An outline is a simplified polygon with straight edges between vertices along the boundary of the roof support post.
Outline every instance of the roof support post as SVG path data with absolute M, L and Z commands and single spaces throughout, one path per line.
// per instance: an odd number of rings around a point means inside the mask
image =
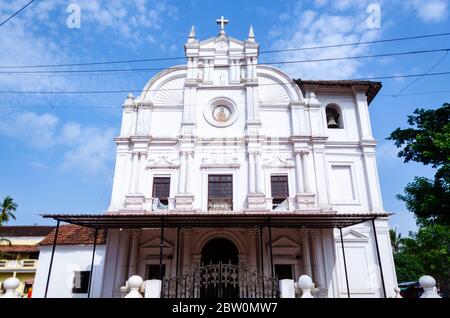
M 263 229 L 261 225 L 260 230 L 260 240 L 259 238 L 260 244 L 259 243 L 260 247 L 260 274 L 263 275 L 264 275 L 264 264 L 263 247 Z
M 93 247 L 92 257 L 90 271 L 89 279 L 88 292 L 87 297 L 90 298 L 91 296 L 91 289 L 93 278 L 93 272 L 95 256 L 96 249 L 97 243 L 98 232 L 98 228 L 95 228 L 94 240 Z
M 179 249 L 180 241 L 180 227 L 178 227 L 177 230 L 177 243 L 176 252 L 176 271 L 175 276 L 178 277 L 179 273 L 179 256 L 180 256 L 179 252 L 180 248 Z M 178 279 L 175 279 L 175 285 L 176 283 L 175 290 L 175 296 L 178 297 Z
M 47 298 L 48 291 L 51 274 L 53 263 L 55 251 L 57 240 L 60 223 L 60 220 L 57 220 L 57 225 L 56 227 L 54 240 L 52 250 L 49 268 L 46 285 L 45 291 L 44 298 Z
M 380 269 L 380 273 L 383 291 L 384 298 L 388 298 L 387 297 L 386 291 L 384 278 L 381 260 L 379 248 L 376 231 L 375 220 L 376 219 L 372 219 L 372 224 L 373 232 L 376 248 L 377 256 Z
M 346 283 L 348 298 L 351 298 L 350 294 L 349 285 L 348 275 L 347 268 L 345 253 L 343 237 L 342 230 L 342 228 L 339 228 L 340 234 L 341 244 L 343 257 L 344 267 L 345 273 Z
M 274 276 L 274 270 L 273 257 L 272 240 L 272 227 L 269 218 L 269 225 L 268 223 L 269 231 L 269 245 L 270 259 L 271 269 L 271 273 L 272 279 Z
M 164 235 L 164 221 L 162 217 L 161 220 L 161 225 L 160 242 L 160 250 L 159 267 L 159 278 L 162 282 L 163 278 L 162 261 L 163 256 L 162 253 L 163 255 Z

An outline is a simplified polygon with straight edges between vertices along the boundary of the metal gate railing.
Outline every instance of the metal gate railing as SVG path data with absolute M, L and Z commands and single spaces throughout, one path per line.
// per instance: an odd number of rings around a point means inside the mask
M 189 273 L 163 280 L 162 293 L 162 298 L 279 298 L 278 281 L 276 277 L 263 276 L 232 264 L 224 264 L 220 263 L 200 267 Z

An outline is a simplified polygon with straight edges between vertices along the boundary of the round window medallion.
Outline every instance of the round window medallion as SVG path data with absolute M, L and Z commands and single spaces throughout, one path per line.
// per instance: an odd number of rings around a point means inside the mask
M 231 113 L 230 109 L 227 106 L 221 105 L 217 106 L 213 109 L 213 117 L 217 122 L 221 122 L 223 123 L 227 122 L 230 118 L 231 117 Z
M 237 117 L 236 107 L 232 101 L 226 98 L 220 98 L 212 101 L 204 110 L 204 116 L 207 121 L 212 125 L 218 127 L 224 127 L 228 126 L 232 124 L 236 121 Z

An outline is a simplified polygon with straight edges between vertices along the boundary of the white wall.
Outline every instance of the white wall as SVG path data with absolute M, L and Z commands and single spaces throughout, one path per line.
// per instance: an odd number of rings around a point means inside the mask
M 376 248 L 376 244 L 371 221 L 362 224 L 342 229 L 350 292 L 352 298 L 371 298 L 375 297 L 380 298 L 384 296 L 383 291 L 380 268 Z M 394 263 L 391 248 L 389 236 L 389 227 L 386 220 L 378 220 L 376 223 L 377 233 L 381 262 L 386 290 L 387 297 L 392 297 L 394 294 L 394 288 L 397 282 Z M 336 276 L 338 297 L 347 297 L 347 293 L 345 273 L 341 241 L 339 231 L 335 229 L 335 241 L 338 260 L 336 264 L 334 275 Z
M 74 271 L 90 271 L 91 265 L 93 246 L 76 245 L 62 246 L 56 246 L 47 297 L 50 298 L 72 298 L 87 297 L 87 294 L 72 294 Z M 52 250 L 52 246 L 41 246 L 38 263 L 38 267 L 35 278 L 32 297 L 35 298 L 44 298 Z M 98 245 L 96 249 L 92 279 L 91 294 L 91 298 L 100 297 L 104 263 L 105 245 Z

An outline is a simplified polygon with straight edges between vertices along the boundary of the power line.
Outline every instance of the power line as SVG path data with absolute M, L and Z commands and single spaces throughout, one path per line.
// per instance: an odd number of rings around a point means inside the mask
M 445 33 L 440 33 L 394 38 L 378 40 L 338 44 L 306 47 L 298 48 L 291 48 L 275 50 L 262 50 L 258 52 L 261 54 L 266 54 L 286 52 L 302 51 L 331 48 L 373 44 L 401 41 L 418 39 L 447 36 L 450 36 L 450 31 Z M 108 64 L 121 64 L 130 63 L 151 62 L 158 61 L 179 60 L 186 59 L 184 55 L 179 57 L 167 57 L 161 58 L 139 59 L 118 60 L 112 61 L 105 61 L 91 62 L 77 63 L 55 64 L 26 65 L 0 66 L 0 69 L 11 68 L 35 68 L 58 67 L 81 66 L 103 65 Z
M 0 91 L 0 94 L 106 94 L 123 93 L 146 92 L 175 91 L 182 91 L 186 88 L 171 88 L 169 89 L 143 89 L 121 90 L 98 90 L 86 91 L 82 90 L 74 91 Z M 412 74 L 394 75 L 378 76 L 361 78 L 347 79 L 341 81 L 362 81 L 379 80 L 386 79 L 407 78 L 449 75 L 450 71 L 444 71 L 444 72 Z M 266 83 L 258 84 L 258 86 L 290 85 L 297 85 L 293 80 L 292 82 Z
M 410 87 L 420 80 L 423 76 L 416 78 L 409 83 L 398 92 L 395 97 L 401 96 L 403 92 L 404 92 Z M 440 58 L 438 62 L 435 63 L 432 67 L 428 69 L 425 73 L 426 74 L 430 73 L 432 71 L 438 66 L 446 59 L 448 55 L 448 51 L 447 51 L 442 58 Z
M 387 39 L 367 41 L 340 44 L 330 45 L 318 46 L 314 46 L 302 48 L 295 48 L 275 50 L 260 51 L 260 54 L 285 52 L 296 51 L 310 50 L 319 49 L 330 48 L 343 47 L 359 45 L 373 44 L 391 42 L 409 40 L 425 38 L 439 37 L 444 36 L 450 36 L 450 31 L 445 33 L 440 33 L 424 35 L 412 36 Z
M 446 52 L 450 51 L 450 48 L 439 48 L 441 49 L 436 49 L 412 51 L 398 52 L 356 56 L 340 57 L 336 57 L 316 59 L 295 60 L 287 61 L 279 61 L 262 63 L 258 65 L 268 65 L 291 64 L 319 62 L 335 61 L 357 59 L 361 59 L 381 57 L 422 54 L 440 52 Z M 105 69 L 83 70 L 58 70 L 50 71 L 52 70 L 34 71 L 0 71 L 0 74 L 53 74 L 76 73 L 102 73 L 125 72 L 153 71 L 174 70 L 184 70 L 189 68 L 183 64 L 179 66 L 160 68 L 142 68 L 120 69 Z M 203 69 L 211 68 L 212 69 L 217 68 L 217 66 L 204 66 Z M 244 67 L 248 64 L 242 64 L 240 66 Z
M 10 20 L 13 18 L 27 7 L 33 2 L 35 1 L 33 0 L 30 1 L 25 5 L 17 11 L 12 15 L 2 22 L 0 23 L 0 27 L 1 27 L 5 24 Z
M 92 109 L 120 109 L 122 105 L 90 105 L 86 106 L 76 105 L 69 106 L 65 105 L 64 106 L 52 105 L 19 105 L 21 106 L 13 105 L 5 105 L 0 107 L 0 109 L 15 109 L 22 108 L 26 109 L 35 108 L 48 108 L 57 110 L 74 109 L 83 109 L 87 110 Z M 389 97 L 393 98 L 410 96 L 421 95 L 447 94 L 449 94 L 450 90 L 441 90 L 439 91 L 423 91 L 401 94 L 403 95 L 398 96 L 394 94 L 378 94 L 377 97 Z M 181 107 L 186 106 L 183 104 L 172 105 L 162 105 L 157 107 Z M 284 103 L 276 104 L 270 106 L 286 106 L 285 102 Z M 195 106 L 206 106 L 206 104 L 195 104 Z
M 380 94 L 376 96 L 378 97 L 392 97 L 394 98 L 406 96 L 428 95 L 439 94 L 446 94 L 450 93 L 450 90 L 441 90 L 439 91 L 423 91 L 419 92 L 405 93 L 400 95 L 394 94 Z

